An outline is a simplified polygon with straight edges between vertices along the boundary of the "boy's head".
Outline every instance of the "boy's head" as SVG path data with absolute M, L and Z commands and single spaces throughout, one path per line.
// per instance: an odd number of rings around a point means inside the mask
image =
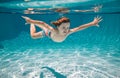
M 69 32 L 70 22 L 69 18 L 63 17 L 59 19 L 56 21 L 51 23 L 53 24 L 57 27 L 58 31 L 62 34 L 67 34 Z

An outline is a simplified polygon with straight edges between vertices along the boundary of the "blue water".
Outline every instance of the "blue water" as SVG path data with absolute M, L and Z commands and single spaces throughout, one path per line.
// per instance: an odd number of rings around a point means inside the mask
M 88 0 L 81 2 L 77 0 L 78 2 L 69 6 L 68 7 L 69 2 L 59 6 L 59 7 L 63 6 L 69 8 L 71 9 L 69 10 L 80 9 L 86 9 L 91 7 L 95 5 L 95 4 L 99 4 L 103 6 L 99 12 L 95 12 L 77 13 L 73 12 L 65 13 L 58 13 L 51 11 L 47 9 L 44 14 L 39 14 L 44 11 L 42 10 L 43 11 L 36 9 L 38 10 L 35 9 L 33 14 L 30 13 L 26 14 L 26 8 L 30 7 L 34 8 L 38 8 L 38 6 L 26 5 L 30 3 L 29 2 L 27 4 L 22 1 L 17 1 L 17 2 L 13 0 L 14 6 L 14 7 L 7 4 L 11 4 L 13 2 L 8 3 L 9 1 L 10 0 L 3 1 L 1 0 L 0 5 L 1 10 L 0 11 L 0 78 L 120 78 L 120 44 L 120 9 L 119 0 L 109 0 L 103 1 L 95 0 Z M 103 20 L 104 21 L 100 22 L 100 27 L 91 27 L 73 34 L 67 37 L 67 39 L 61 43 L 57 43 L 52 41 L 49 37 L 45 37 L 41 39 L 37 39 L 35 40 L 30 37 L 29 30 L 29 25 L 25 25 L 25 22 L 23 18 L 21 18 L 22 15 L 27 16 L 33 19 L 45 21 L 47 23 L 51 25 L 50 22 L 57 19 L 62 16 L 65 16 L 71 19 L 71 28 L 87 23 L 93 20 L 94 17 L 98 15 L 102 16 Z M 48 6 L 50 7 L 43 6 L 46 8 L 53 8 L 52 3 Z M 39 27 L 36 31 L 40 31 Z M 33 1 L 34 5 L 36 2 Z M 30 2 L 32 4 L 31 0 Z

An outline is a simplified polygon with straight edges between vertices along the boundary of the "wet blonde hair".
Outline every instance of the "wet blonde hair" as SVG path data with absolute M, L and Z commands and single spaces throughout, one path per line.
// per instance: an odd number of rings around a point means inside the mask
M 62 24 L 63 23 L 65 23 L 70 22 L 69 18 L 65 17 L 61 17 L 63 18 L 60 18 L 56 21 L 51 23 L 54 24 L 52 25 L 58 26 Z

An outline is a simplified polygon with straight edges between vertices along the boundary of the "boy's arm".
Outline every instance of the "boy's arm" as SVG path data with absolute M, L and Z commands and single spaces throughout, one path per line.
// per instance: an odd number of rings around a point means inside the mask
M 92 26 L 96 26 L 99 27 L 98 23 L 103 20 L 100 18 L 102 17 L 97 17 L 99 16 L 95 17 L 93 21 L 89 23 L 82 25 L 79 26 L 75 28 L 71 29 L 70 28 L 70 33 L 73 33 L 87 28 Z

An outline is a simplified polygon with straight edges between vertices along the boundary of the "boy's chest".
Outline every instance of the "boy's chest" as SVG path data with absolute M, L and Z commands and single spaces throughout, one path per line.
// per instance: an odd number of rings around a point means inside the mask
M 51 39 L 55 41 L 61 42 L 62 41 L 66 38 L 66 35 L 62 35 L 53 33 L 51 33 Z

